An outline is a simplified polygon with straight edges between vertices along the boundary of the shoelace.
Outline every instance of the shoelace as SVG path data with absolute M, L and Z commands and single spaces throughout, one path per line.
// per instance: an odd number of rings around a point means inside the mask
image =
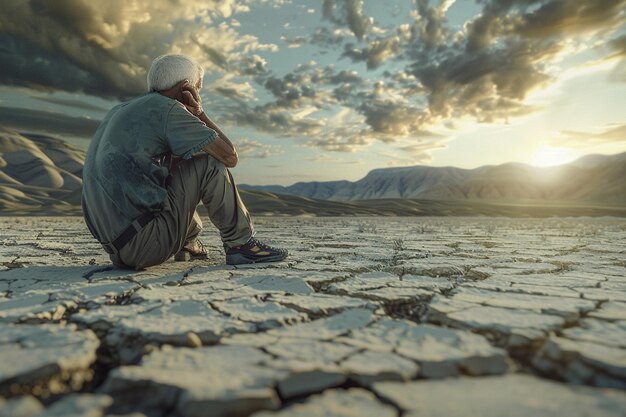
M 251 246 L 255 246 L 255 245 L 261 249 L 267 251 L 281 251 L 277 248 L 275 248 L 263 243 L 262 243 L 255 238 L 253 238 L 250 240 Z

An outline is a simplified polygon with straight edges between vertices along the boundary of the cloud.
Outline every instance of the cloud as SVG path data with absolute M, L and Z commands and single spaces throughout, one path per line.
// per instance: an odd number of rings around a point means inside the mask
M 6 0 L 0 3 L 0 83 L 47 91 L 83 92 L 109 98 L 124 98 L 144 92 L 146 70 L 155 56 L 168 52 L 184 52 L 197 58 L 213 76 L 201 94 L 210 98 L 205 105 L 227 123 L 250 127 L 280 138 L 292 138 L 304 145 L 335 152 L 362 151 L 376 141 L 407 144 L 399 150 L 417 157 L 441 146 L 447 138 L 431 133 L 453 124 L 454 120 L 470 118 L 485 123 L 500 122 L 540 109 L 526 102 L 529 94 L 550 84 L 559 75 L 559 66 L 568 52 L 584 52 L 601 40 L 607 48 L 595 48 L 621 61 L 611 75 L 613 80 L 626 81 L 623 0 L 480 0 L 481 11 L 459 28 L 450 26 L 446 16 L 453 0 L 415 0 L 412 13 L 395 27 L 383 27 L 365 12 L 363 0 L 323 0 L 321 22 L 310 32 L 285 41 L 289 45 L 311 44 L 324 49 L 342 61 L 341 70 L 331 65 L 320 67 L 314 62 L 273 72 L 266 53 L 276 51 L 277 45 L 262 43 L 257 37 L 244 33 L 244 24 L 225 19 L 259 6 L 273 7 L 286 2 L 263 0 L 214 0 L 208 3 L 191 0 L 111 0 L 103 3 L 86 0 Z M 259 144 L 243 143 L 250 155 L 263 156 Z M 43 99 L 58 105 L 81 105 L 58 99 Z
M 282 153 L 282 150 L 276 146 L 264 144 L 263 143 L 245 138 L 237 140 L 235 145 L 238 153 L 241 159 L 254 158 L 263 159 Z
M 240 34 L 235 28 L 223 23 L 213 24 L 216 20 L 249 10 L 248 1 L 216 0 L 211 2 L 154 0 L 92 2 L 88 0 L 57 0 L 52 2 L 45 0 L 8 0 L 0 3 L 0 51 L 3 64 L 0 70 L 0 82 L 48 90 L 78 91 L 109 98 L 125 98 L 144 92 L 146 71 L 154 57 L 169 52 L 183 52 L 196 57 L 208 70 L 236 72 L 258 68 L 258 62 L 251 62 L 250 57 L 255 51 L 276 49 L 274 45 L 261 44 L 255 36 Z
M 275 103 L 253 106 L 243 102 L 236 106 L 225 106 L 221 108 L 220 119 L 232 125 L 251 127 L 261 132 L 268 133 L 276 137 L 291 138 L 297 138 L 305 136 L 312 136 L 320 134 L 325 125 L 324 121 L 319 119 L 302 117 L 297 117 L 290 111 Z
M 606 59 L 613 59 L 617 58 L 618 61 L 614 68 L 609 75 L 609 80 L 616 82 L 626 82 L 626 34 L 615 38 L 611 40 L 608 44 L 609 48 L 613 51 Z
M 414 21 L 397 27 L 395 33 L 381 37 L 371 37 L 372 33 L 357 38 L 366 44 L 350 42 L 344 44 L 343 56 L 356 63 L 363 62 L 367 70 L 373 71 L 391 60 L 395 63 L 408 62 L 401 71 L 387 70 L 384 75 L 397 83 L 386 86 L 389 91 L 395 89 L 403 99 L 383 99 L 369 92 L 367 82 L 360 87 L 340 85 L 332 94 L 341 104 L 355 109 L 365 116 L 365 121 L 371 134 L 382 134 L 381 140 L 392 140 L 393 136 L 406 137 L 415 131 L 427 130 L 434 125 L 469 116 L 482 123 L 500 122 L 538 110 L 537 106 L 530 105 L 525 101 L 530 92 L 546 87 L 553 81 L 558 73 L 558 65 L 565 52 L 571 50 L 583 51 L 592 47 L 594 42 L 615 32 L 624 22 L 623 0 L 589 0 L 573 1 L 551 0 L 484 0 L 481 13 L 468 21 L 461 31 L 452 32 L 445 14 L 454 1 L 444 0 L 433 5 L 427 0 L 415 0 Z M 338 10 L 339 2 L 325 2 L 325 17 L 336 25 L 349 27 L 345 13 Z M 623 80 L 626 65 L 619 63 L 611 78 Z M 617 37 L 609 45 L 615 50 L 624 51 L 623 38 Z
M 355 152 L 371 143 L 371 139 L 364 135 L 358 135 L 354 134 L 352 135 L 348 135 L 324 136 L 309 140 L 305 144 L 305 146 L 321 149 L 333 152 Z
M 372 17 L 365 16 L 363 12 L 363 0 L 324 0 L 322 7 L 322 14 L 324 18 L 338 25 L 346 25 L 351 31 L 357 39 L 362 40 L 366 34 L 370 27 L 372 27 L 374 21 Z
M 32 96 L 36 99 L 42 101 L 82 110 L 86 110 L 100 112 L 106 112 L 109 110 L 104 108 L 82 100 L 61 98 L 57 97 L 47 96 Z
M 572 131 L 561 131 L 559 137 L 553 141 L 553 144 L 570 145 L 574 144 L 578 145 L 621 142 L 626 142 L 626 124 L 610 124 L 602 130 L 598 132 Z
M 84 117 L 72 117 L 57 113 L 12 107 L 0 107 L 0 125 L 11 127 L 18 130 L 23 130 L 31 132 L 41 132 L 58 134 L 84 138 L 91 138 L 100 124 L 100 121 L 91 119 Z
M 355 47 L 354 44 L 346 44 L 342 55 L 351 59 L 356 62 L 361 61 L 366 61 L 367 69 L 371 70 L 377 68 L 389 58 L 396 55 L 400 49 L 400 38 L 396 36 L 380 39 L 372 41 L 365 47 L 360 49 Z

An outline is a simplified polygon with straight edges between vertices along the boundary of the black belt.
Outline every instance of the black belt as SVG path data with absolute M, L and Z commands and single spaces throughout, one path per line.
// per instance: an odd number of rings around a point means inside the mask
M 142 228 L 155 218 L 155 214 L 151 212 L 142 215 L 134 220 L 113 242 L 107 243 L 101 243 L 105 251 L 110 254 L 114 254 L 122 249 Z

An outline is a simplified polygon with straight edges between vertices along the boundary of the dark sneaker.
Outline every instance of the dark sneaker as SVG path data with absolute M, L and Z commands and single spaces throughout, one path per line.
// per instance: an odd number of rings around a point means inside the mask
M 175 256 L 175 261 L 188 261 L 200 259 L 207 259 L 208 255 L 207 250 L 199 239 L 196 239 L 192 241 L 187 243 Z
M 283 249 L 275 248 L 262 243 L 255 238 L 251 238 L 246 244 L 233 248 L 228 248 L 225 244 L 224 246 L 226 254 L 226 263 L 229 265 L 250 264 L 254 263 L 275 262 L 284 260 L 288 255 L 288 251 Z

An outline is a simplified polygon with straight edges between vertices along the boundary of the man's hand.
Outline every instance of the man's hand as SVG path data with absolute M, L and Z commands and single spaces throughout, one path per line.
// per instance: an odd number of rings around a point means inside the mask
M 234 146 L 227 137 L 205 114 L 201 104 L 201 99 L 196 88 L 187 80 L 181 85 L 181 93 L 183 97 L 183 103 L 189 112 L 197 117 L 208 127 L 216 131 L 219 135 L 214 142 L 204 148 L 203 150 L 225 164 L 226 167 L 231 168 L 236 167 L 238 160 L 238 155 Z
M 195 116 L 198 117 L 204 112 L 203 107 L 202 109 L 201 99 L 195 87 L 186 79 L 181 88 L 181 92 L 183 97 L 183 102 L 182 102 L 188 111 Z

